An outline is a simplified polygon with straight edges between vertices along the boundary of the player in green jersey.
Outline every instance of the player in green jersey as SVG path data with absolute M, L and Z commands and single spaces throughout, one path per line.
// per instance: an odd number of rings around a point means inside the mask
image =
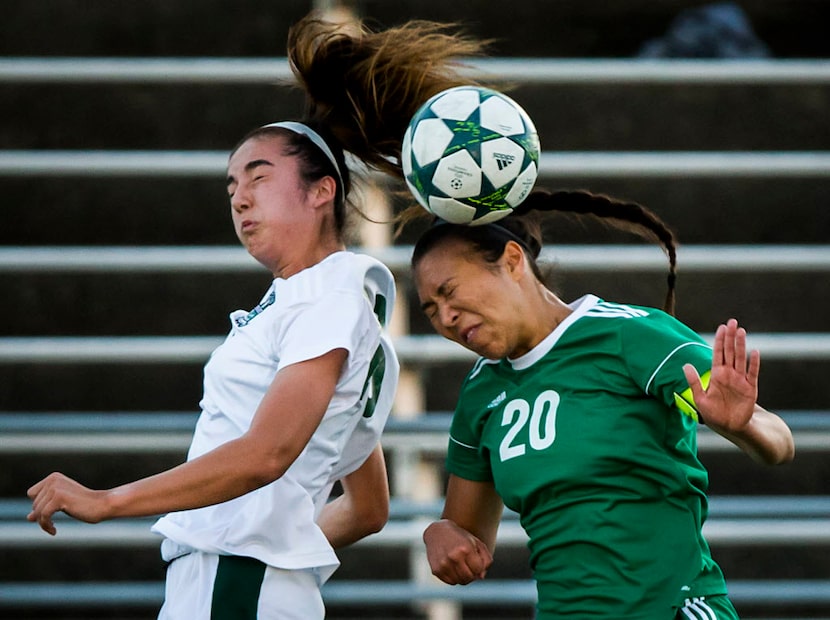
M 537 618 L 602 618 L 618 620 L 729 619 L 738 617 L 726 595 L 725 581 L 700 530 L 707 513 L 707 473 L 697 457 L 695 426 L 701 421 L 763 463 L 789 462 L 794 453 L 792 434 L 780 418 L 756 405 L 759 352 L 746 353 L 746 333 L 733 319 L 718 328 L 713 348 L 670 314 L 656 309 L 611 303 L 590 295 L 567 305 L 544 285 L 535 262 L 541 247 L 541 233 L 530 212 L 537 209 L 614 214 L 660 236 L 673 255 L 673 242 L 661 223 L 642 207 L 580 192 L 549 194 L 537 191 L 513 214 L 495 224 L 473 227 L 439 223 L 425 232 L 416 245 L 412 264 L 421 305 L 437 332 L 482 356 L 465 380 L 452 422 L 447 461 L 450 476 L 442 519 L 429 526 L 423 535 L 433 573 L 446 582 L 461 585 L 484 577 L 490 564 L 503 505 L 517 511 L 529 536 L 530 560 L 538 590 Z M 673 281 L 670 277 L 668 305 L 673 301 Z

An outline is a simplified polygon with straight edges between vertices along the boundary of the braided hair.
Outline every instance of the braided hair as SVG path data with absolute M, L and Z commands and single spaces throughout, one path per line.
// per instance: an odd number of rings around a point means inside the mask
M 673 315 L 675 307 L 676 261 L 677 242 L 673 233 L 657 215 L 639 203 L 624 201 L 583 190 L 557 191 L 535 190 L 508 216 L 495 223 L 479 226 L 456 225 L 443 223 L 439 226 L 432 226 L 420 237 L 415 246 L 411 263 L 414 269 L 428 251 L 445 239 L 451 238 L 464 240 L 471 244 L 487 262 L 495 262 L 502 256 L 506 243 L 510 240 L 518 241 L 529 257 L 531 269 L 540 282 L 543 278 L 537 263 L 543 244 L 539 212 L 554 212 L 593 217 L 616 228 L 637 234 L 645 238 L 655 240 L 661 244 L 669 260 L 669 272 L 667 278 L 667 290 L 663 309 Z

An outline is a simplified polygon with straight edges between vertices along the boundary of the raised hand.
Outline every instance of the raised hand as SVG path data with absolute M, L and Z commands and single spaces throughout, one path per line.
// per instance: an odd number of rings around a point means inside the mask
M 746 339 L 746 330 L 738 325 L 737 320 L 731 319 L 724 325 L 720 325 L 716 331 L 713 348 L 713 359 L 709 386 L 704 390 L 697 372 L 692 365 L 685 365 L 683 370 L 692 392 L 697 409 L 706 425 L 731 433 L 740 432 L 746 427 L 753 415 L 758 393 L 758 379 L 760 367 L 760 353 L 756 350 L 752 350 L 747 360 Z

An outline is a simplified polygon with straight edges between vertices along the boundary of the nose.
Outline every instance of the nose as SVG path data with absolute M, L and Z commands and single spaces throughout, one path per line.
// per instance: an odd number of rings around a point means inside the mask
M 441 326 L 445 328 L 449 328 L 456 324 L 460 313 L 450 305 L 445 303 L 439 305 L 437 316 L 437 318 Z
M 237 213 L 241 213 L 251 206 L 250 194 L 240 185 L 234 192 L 231 198 L 231 208 Z

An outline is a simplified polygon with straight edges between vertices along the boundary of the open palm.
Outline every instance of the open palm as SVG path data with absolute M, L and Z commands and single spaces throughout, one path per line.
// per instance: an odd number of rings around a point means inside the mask
M 746 330 L 738 325 L 736 319 L 731 319 L 724 325 L 720 325 L 716 332 L 713 347 L 713 357 L 710 381 L 708 387 L 704 389 L 697 371 L 690 365 L 684 366 L 683 370 L 692 392 L 697 409 L 703 420 L 707 425 L 730 432 L 741 431 L 749 422 L 753 413 L 758 393 L 758 379 L 760 367 L 760 355 L 758 351 L 752 351 L 747 360 L 746 341 Z

